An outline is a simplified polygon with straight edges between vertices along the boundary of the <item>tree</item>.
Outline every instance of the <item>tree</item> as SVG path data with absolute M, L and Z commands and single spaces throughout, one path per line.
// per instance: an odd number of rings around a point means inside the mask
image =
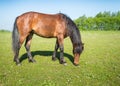
M 103 12 L 99 12 L 98 15 L 97 13 L 95 17 L 88 17 L 88 18 L 84 15 L 75 20 L 76 25 L 80 28 L 78 29 L 87 30 L 120 30 L 120 11 L 116 12 L 112 12 L 112 13 L 109 11 L 105 11 L 102 13 Z

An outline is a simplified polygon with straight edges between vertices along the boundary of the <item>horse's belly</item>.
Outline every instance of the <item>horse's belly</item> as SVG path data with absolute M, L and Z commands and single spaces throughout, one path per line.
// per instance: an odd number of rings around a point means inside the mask
M 57 37 L 56 36 L 56 35 L 55 31 L 44 29 L 37 29 L 39 30 L 35 31 L 36 34 L 42 37 L 49 38 Z

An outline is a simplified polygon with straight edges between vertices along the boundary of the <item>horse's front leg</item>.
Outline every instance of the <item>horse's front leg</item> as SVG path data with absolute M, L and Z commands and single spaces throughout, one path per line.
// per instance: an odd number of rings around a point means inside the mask
M 52 58 L 53 61 L 57 60 L 56 55 L 57 51 L 59 47 L 59 44 L 57 39 L 56 41 L 55 48 L 53 53 Z
M 25 46 L 27 53 L 29 62 L 36 62 L 33 58 L 30 51 L 30 46 L 33 35 L 33 33 L 30 33 L 30 35 L 28 35 L 26 39 Z
M 58 41 L 60 50 L 60 64 L 62 64 L 66 65 L 66 61 L 64 59 L 64 48 L 63 43 L 64 39 L 65 38 L 61 37 L 57 39 L 59 40 Z

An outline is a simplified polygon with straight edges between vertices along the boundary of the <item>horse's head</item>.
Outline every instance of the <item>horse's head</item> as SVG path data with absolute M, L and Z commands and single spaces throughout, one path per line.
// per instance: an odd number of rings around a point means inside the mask
M 74 44 L 73 47 L 74 60 L 74 65 L 78 66 L 77 65 L 79 64 L 79 59 L 81 54 L 84 49 L 84 44 L 82 43 L 78 43 L 80 44 Z

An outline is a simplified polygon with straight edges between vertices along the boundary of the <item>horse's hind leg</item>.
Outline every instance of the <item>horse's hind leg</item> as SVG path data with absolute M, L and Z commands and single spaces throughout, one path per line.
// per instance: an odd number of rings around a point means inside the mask
M 15 61 L 17 65 L 20 65 L 20 61 L 18 57 L 19 57 L 19 52 L 22 45 L 24 41 L 24 40 L 21 36 L 19 40 L 18 38 L 19 41 L 16 45 L 16 50 L 13 52 L 15 53 L 14 57 L 14 61 Z
M 56 41 L 55 48 L 53 53 L 52 60 L 55 61 L 56 59 L 56 54 L 59 47 L 59 44 L 57 39 Z
M 30 50 L 30 46 L 33 35 L 32 31 L 27 37 L 26 39 L 25 46 L 27 53 L 29 62 L 35 62 L 35 61 L 32 56 Z
M 14 63 L 15 61 L 17 65 L 20 65 L 20 61 L 18 57 L 19 55 L 20 46 L 19 43 L 15 52 L 14 59 Z

